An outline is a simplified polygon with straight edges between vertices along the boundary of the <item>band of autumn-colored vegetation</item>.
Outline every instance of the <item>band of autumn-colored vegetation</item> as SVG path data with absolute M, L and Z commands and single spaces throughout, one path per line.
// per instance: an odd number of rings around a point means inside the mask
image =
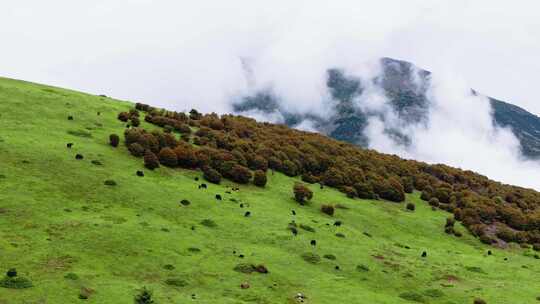
M 512 242 L 533 244 L 536 248 L 540 248 L 540 193 L 533 190 L 499 183 L 477 173 L 454 168 L 444 165 L 430 165 L 422 162 L 402 159 L 397 156 L 384 154 L 362 148 L 317 134 L 295 130 L 279 124 L 261 123 L 246 117 L 232 115 L 202 114 L 193 109 L 189 114 L 158 109 L 139 102 L 131 112 L 120 112 L 117 118 L 131 125 L 124 131 L 125 143 L 132 155 L 144 158 L 146 168 L 153 169 L 161 166 L 201 169 L 209 182 L 218 183 L 223 177 L 244 185 L 252 180 L 255 185 L 262 186 L 266 185 L 266 171 L 271 170 L 279 171 L 289 176 L 300 176 L 305 183 L 317 183 L 338 189 L 350 197 L 366 199 L 383 199 L 396 202 L 405 201 L 405 193 L 412 193 L 415 189 L 422 192 L 422 199 L 428 201 L 430 205 L 453 213 L 455 220 L 459 221 L 485 244 Z M 164 129 L 150 132 L 140 128 L 139 111 L 145 112 L 144 120 Z M 117 146 L 121 138 L 113 133 L 110 137 L 111 145 Z M 182 140 L 177 140 L 172 131 L 180 132 Z M 448 224 L 445 231 L 450 234 L 455 233 Z

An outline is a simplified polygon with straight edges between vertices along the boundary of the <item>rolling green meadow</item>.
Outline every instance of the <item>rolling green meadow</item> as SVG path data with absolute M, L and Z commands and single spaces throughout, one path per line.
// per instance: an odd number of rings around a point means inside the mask
M 415 212 L 407 211 L 404 203 L 350 199 L 338 190 L 309 185 L 315 196 L 309 205 L 301 206 L 293 200 L 292 187 L 297 180 L 278 173 L 268 173 L 268 183 L 264 189 L 249 185 L 238 185 L 226 180 L 219 185 L 208 184 L 208 189 L 198 189 L 202 172 L 162 167 L 153 171 L 144 169 L 141 159 L 131 156 L 123 144 L 116 148 L 109 146 L 109 133 L 123 134 L 125 124 L 116 119 L 117 113 L 134 107 L 131 103 L 32 83 L 0 78 L 0 278 L 9 268 L 16 268 L 19 276 L 29 279 L 33 286 L 25 289 L 0 288 L 0 304 L 88 303 L 121 304 L 134 302 L 134 297 L 143 286 L 152 291 L 155 303 L 259 303 L 263 304 L 286 303 L 377 303 L 385 304 L 416 303 L 465 304 L 481 297 L 486 303 L 515 304 L 540 303 L 540 263 L 532 249 L 512 245 L 506 249 L 499 249 L 482 244 L 457 223 L 455 228 L 464 234 L 461 238 L 444 234 L 444 223 L 450 214 L 440 210 L 435 211 L 415 193 L 406 197 L 417 206 Z M 264 265 L 270 273 L 245 273 L 239 270 L 245 264 Z M 333 217 L 320 212 L 321 204 L 340 204 Z M 299 226 L 295 237 L 287 227 L 293 221 Z M 104 185 L 105 180 L 115 180 L 116 186 Z M 144 170 L 145 177 L 135 175 L 137 170 Z M 142 126 L 149 129 L 155 127 L 142 121 Z M 75 154 L 82 154 L 84 159 L 76 161 Z M 190 200 L 189 206 L 179 204 L 183 200 Z M 231 187 L 240 187 L 240 191 L 229 191 Z M 220 194 L 224 200 L 216 200 L 215 194 Z M 309 243 L 316 239 L 316 247 Z

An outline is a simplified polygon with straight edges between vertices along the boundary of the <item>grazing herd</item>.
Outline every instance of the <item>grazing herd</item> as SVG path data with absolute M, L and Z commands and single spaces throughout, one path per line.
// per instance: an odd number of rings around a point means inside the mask
M 268 269 L 263 265 L 259 265 L 255 266 L 251 265 L 254 272 L 265 274 L 269 273 Z M 334 212 L 334 206 L 325 205 L 321 210 L 328 215 L 333 216 Z M 297 196 L 297 200 L 303 201 L 306 199 L 310 199 L 312 194 L 303 192 L 302 191 L 301 198 Z M 189 200 L 184 199 L 179 202 L 180 206 L 186 207 L 192 205 Z M 295 237 L 299 234 L 295 224 L 289 227 L 289 229 Z M 112 146 L 117 146 L 120 139 L 114 136 L 110 138 Z M 197 188 L 200 190 L 204 190 L 208 189 L 208 185 L 204 183 L 200 183 Z M 232 194 L 232 191 L 240 191 L 240 187 L 232 187 L 230 192 L 229 190 L 225 191 L 226 194 Z M 251 288 L 248 282 L 244 282 L 239 286 L 243 289 Z M 339 220 L 336 220 L 332 225 L 336 227 L 341 227 L 343 223 Z M 296 298 L 302 302 L 306 299 L 303 294 L 299 293 Z M 136 176 L 141 177 L 145 176 L 143 171 L 137 169 Z M 215 199 L 218 201 L 223 201 L 223 198 L 221 194 L 215 194 Z M 317 241 L 313 238 L 309 243 L 313 247 L 317 247 Z M 107 185 L 117 185 L 113 180 L 108 180 L 104 183 Z M 80 160 L 84 159 L 83 154 L 76 154 L 75 159 Z M 75 145 L 71 142 L 66 144 L 66 148 L 70 149 Z M 243 217 L 251 217 L 251 211 L 246 211 Z M 427 251 L 423 251 L 421 254 L 421 258 L 427 258 Z M 240 203 L 238 207 L 243 208 L 250 205 L 245 203 Z M 337 271 L 342 270 L 338 264 L 333 267 Z M 291 210 L 292 215 L 296 217 L 297 213 L 295 210 Z M 237 258 L 245 258 L 244 254 L 239 254 Z M 364 232 L 364 235 L 371 238 L 371 234 Z M 68 120 L 74 120 L 73 116 L 68 116 Z M 199 177 L 195 177 L 194 181 L 199 182 Z M 487 255 L 492 255 L 491 250 L 488 250 Z M 323 183 L 320 184 L 320 189 L 324 189 Z M 413 206 L 407 209 L 414 210 Z M 235 198 L 230 200 L 236 202 Z M 192 226 L 192 230 L 194 230 L 195 226 Z M 100 115 L 99 111 L 96 115 Z M 233 254 L 237 254 L 235 250 Z M 508 258 L 504 258 L 505 262 Z M 479 302 L 475 301 L 475 303 L 483 303 Z M 302 189 L 300 190 L 304 191 L 306 190 Z

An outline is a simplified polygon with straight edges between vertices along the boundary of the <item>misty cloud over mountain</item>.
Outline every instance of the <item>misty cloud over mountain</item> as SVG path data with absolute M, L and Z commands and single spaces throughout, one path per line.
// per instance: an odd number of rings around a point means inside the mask
M 287 96 L 287 91 L 276 92 L 272 85 L 258 86 L 256 68 L 244 65 L 249 82 L 246 94 L 235 97 L 232 102 L 234 112 L 263 120 L 285 124 L 300 129 L 322 133 L 338 139 L 381 151 L 433 163 L 444 163 L 477 171 L 504 182 L 518 182 L 522 185 L 539 188 L 533 177 L 538 166 L 537 160 L 540 156 L 540 118 L 519 107 L 489 97 L 470 89 L 463 80 L 451 73 L 436 75 L 404 61 L 382 58 L 353 71 L 343 68 L 329 68 L 324 76 L 325 86 L 317 105 L 311 109 L 305 106 L 295 108 L 294 97 Z

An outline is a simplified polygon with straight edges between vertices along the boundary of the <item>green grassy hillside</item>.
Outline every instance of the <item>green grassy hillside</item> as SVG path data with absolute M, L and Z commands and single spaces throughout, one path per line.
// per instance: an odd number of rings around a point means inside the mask
M 433 210 L 414 193 L 406 199 L 416 204 L 416 212 L 405 211 L 405 204 L 349 199 L 336 190 L 310 186 L 315 195 L 310 205 L 300 206 L 293 200 L 291 188 L 296 180 L 277 173 L 268 175 L 268 183 L 265 189 L 241 185 L 239 191 L 225 192 L 236 186 L 227 180 L 220 185 L 209 184 L 206 190 L 198 190 L 200 172 L 162 167 L 154 171 L 145 170 L 140 159 L 130 156 L 123 145 L 113 148 L 107 144 L 110 133 L 122 134 L 125 124 L 116 119 L 118 112 L 130 109 L 131 103 L 61 89 L 0 78 L 0 271 L 16 268 L 19 276 L 30 279 L 34 287 L 23 289 L 0 288 L 0 303 L 132 303 L 139 289 L 145 286 L 153 292 L 155 303 L 300 303 L 297 293 L 305 295 L 304 303 L 473 303 L 475 298 L 482 298 L 488 303 L 540 303 L 540 260 L 536 259 L 532 250 L 513 247 L 503 250 L 483 245 L 458 225 L 463 237 L 459 238 L 445 234 L 443 228 L 448 213 Z M 270 273 L 243 273 L 235 270 L 239 264 L 264 264 Z M 320 213 L 320 205 L 329 203 L 341 205 L 333 217 Z M 286 228 L 292 220 L 306 227 L 295 236 Z M 302 258 L 307 254 L 319 255 L 320 262 L 311 263 Z M 192 202 L 188 207 L 178 203 L 184 198 Z M 105 180 L 115 180 L 116 186 L 104 185 Z M 144 177 L 135 176 L 136 170 L 144 170 Z M 74 159 L 77 153 L 84 155 L 83 161 Z M 87 300 L 79 299 L 80 293 L 89 295 Z M 215 199 L 216 193 L 223 196 L 222 202 Z M 244 282 L 250 285 L 246 290 L 239 286 Z M 337 219 L 344 223 L 338 227 L 333 224 Z M 75 143 L 72 149 L 65 148 L 69 142 Z M 309 245 L 311 240 L 316 240 L 316 246 Z M 154 127 L 143 122 L 144 128 Z

